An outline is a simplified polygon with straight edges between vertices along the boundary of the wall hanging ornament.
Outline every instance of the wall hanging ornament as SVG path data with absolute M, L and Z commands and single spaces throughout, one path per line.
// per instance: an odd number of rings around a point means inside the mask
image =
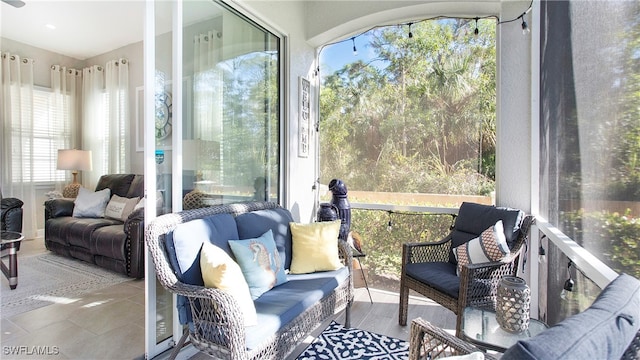
M 508 332 L 515 333 L 519 333 L 528 329 L 530 320 L 530 303 L 531 291 L 524 279 L 512 276 L 506 276 L 502 278 L 497 291 L 496 319 L 501 328 Z

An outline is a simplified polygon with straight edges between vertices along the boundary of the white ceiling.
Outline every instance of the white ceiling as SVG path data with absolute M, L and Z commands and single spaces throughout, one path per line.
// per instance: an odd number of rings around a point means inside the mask
M 15 8 L 0 1 L 1 37 L 9 39 L 82 60 L 103 54 L 126 45 L 142 41 L 144 24 L 144 0 L 23 0 L 26 6 Z M 189 23 L 212 16 L 218 11 L 211 1 L 194 1 L 184 13 L 185 23 Z M 156 20 L 157 34 L 169 31 L 171 24 L 170 10 L 171 2 L 160 2 L 156 10 Z M 47 25 L 53 25 L 56 29 L 49 29 Z

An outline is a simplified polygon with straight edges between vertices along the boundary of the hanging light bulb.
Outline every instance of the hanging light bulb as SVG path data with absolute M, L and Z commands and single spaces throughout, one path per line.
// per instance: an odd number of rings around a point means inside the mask
M 541 243 L 541 245 L 539 247 L 539 253 L 538 260 L 541 264 L 546 262 L 546 252 L 544 248 Z
M 409 27 L 409 31 L 408 36 L 410 39 L 413 38 L 413 33 L 412 35 L 411 27 L 413 23 L 409 23 L 408 25 Z
M 522 31 L 523 35 L 526 35 L 530 33 L 530 30 L 527 23 L 524 18 L 524 16 L 522 16 L 522 25 L 521 23 Z
M 474 34 L 477 36 L 479 34 L 478 23 L 479 18 L 477 16 L 475 19 L 475 25 Z
M 355 37 L 353 37 L 351 38 L 353 45 L 353 55 L 356 56 L 358 55 L 358 53 L 355 43 Z
M 538 256 L 538 261 L 541 265 L 542 264 L 546 262 L 546 251 L 544 247 L 543 246 L 542 241 L 546 236 L 547 235 L 543 235 L 540 239 L 539 249 Z
M 391 232 L 393 228 L 392 226 L 391 215 L 391 211 L 389 211 L 388 214 L 389 218 L 388 220 L 387 231 L 390 232 Z
M 570 269 L 572 265 L 572 261 L 570 259 L 567 267 L 568 277 L 564 284 L 563 289 L 561 292 L 561 299 L 566 300 L 570 297 L 570 294 L 573 290 L 574 284 L 574 280 L 572 279 Z

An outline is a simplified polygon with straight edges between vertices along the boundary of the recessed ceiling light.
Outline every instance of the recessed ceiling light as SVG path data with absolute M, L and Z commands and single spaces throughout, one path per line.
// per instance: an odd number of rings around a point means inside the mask
M 56 26 L 52 24 L 47 24 L 45 25 L 48 29 L 55 30 L 56 28 Z

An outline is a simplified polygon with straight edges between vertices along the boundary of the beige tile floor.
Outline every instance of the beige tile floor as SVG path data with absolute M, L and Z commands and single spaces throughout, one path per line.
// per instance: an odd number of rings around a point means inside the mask
M 68 304 L 54 304 L 2 320 L 0 324 L 0 339 L 2 347 L 0 358 L 7 359 L 125 359 L 144 358 L 144 280 L 131 280 L 83 296 Z M 18 259 L 47 251 L 41 238 L 23 241 Z M 2 277 L 1 291 L 10 291 L 6 278 Z
M 144 359 L 144 280 L 131 280 L 84 296 L 69 304 L 54 304 L 2 320 L 0 324 L 0 339 L 2 347 L 0 359 L 84 359 L 88 360 L 99 359 Z M 365 288 L 360 288 L 356 290 L 352 314 L 352 326 L 405 340 L 408 340 L 409 326 L 399 326 L 397 322 L 398 294 L 372 289 L 373 304 L 371 304 Z M 411 318 L 420 316 L 453 333 L 455 326 L 455 315 L 427 298 L 410 296 L 409 314 Z M 23 241 L 19 256 L 24 257 L 46 252 L 42 239 Z M 285 360 L 292 360 L 330 323 L 329 319 L 299 345 Z M 180 353 L 179 359 L 201 360 L 210 358 L 191 347 Z M 6 280 L 3 276 L 0 291 L 10 291 Z M 340 314 L 334 317 L 338 322 L 343 323 L 344 315 Z M 167 359 L 169 352 L 158 355 L 157 359 Z M 39 351 L 39 355 L 33 353 Z

